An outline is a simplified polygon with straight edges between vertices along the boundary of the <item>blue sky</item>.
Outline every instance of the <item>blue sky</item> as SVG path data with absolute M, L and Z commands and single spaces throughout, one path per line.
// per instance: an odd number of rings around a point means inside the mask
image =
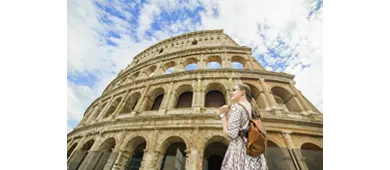
M 240 45 L 252 48 L 252 56 L 268 71 L 284 72 L 296 75 L 295 79 L 297 88 L 318 108 L 322 111 L 322 1 L 290 0 L 262 1 L 255 1 L 249 0 L 244 3 L 233 1 L 198 0 L 194 1 L 155 0 L 145 1 L 111 0 L 88 1 L 84 2 L 73 0 L 68 0 L 68 72 L 67 78 L 68 84 L 68 132 L 77 125 L 85 110 L 102 92 L 109 82 L 115 78 L 119 71 L 127 66 L 135 55 L 155 43 L 173 36 L 189 32 L 210 29 L 222 29 Z

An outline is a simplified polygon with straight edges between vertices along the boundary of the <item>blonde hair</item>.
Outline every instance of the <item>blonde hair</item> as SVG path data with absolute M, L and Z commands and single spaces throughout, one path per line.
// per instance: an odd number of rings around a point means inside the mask
M 236 84 L 239 88 L 240 90 L 244 90 L 245 92 L 246 99 L 247 99 L 250 104 L 252 108 L 252 118 L 255 119 L 260 119 L 260 114 L 258 113 L 259 109 L 257 104 L 255 100 L 253 94 L 252 96 L 252 92 L 249 86 L 245 84 Z

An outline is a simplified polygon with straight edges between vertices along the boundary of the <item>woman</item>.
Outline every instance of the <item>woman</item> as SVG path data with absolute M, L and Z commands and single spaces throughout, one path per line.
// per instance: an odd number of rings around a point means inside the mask
M 252 108 L 258 108 L 251 94 L 249 86 L 242 84 L 236 84 L 232 90 L 231 96 L 231 100 L 234 104 L 230 107 L 225 105 L 220 108 L 220 116 L 222 121 L 223 131 L 228 136 L 230 137 L 230 142 L 228 148 L 226 152 L 221 166 L 221 170 L 228 170 L 232 169 L 237 170 L 266 170 L 266 161 L 263 154 L 256 157 L 253 157 L 247 154 L 245 146 L 246 144 L 246 137 L 244 137 L 245 143 L 239 135 L 239 131 L 249 130 L 249 123 L 245 111 L 238 103 L 242 104 L 248 111 L 250 116 L 252 116 Z

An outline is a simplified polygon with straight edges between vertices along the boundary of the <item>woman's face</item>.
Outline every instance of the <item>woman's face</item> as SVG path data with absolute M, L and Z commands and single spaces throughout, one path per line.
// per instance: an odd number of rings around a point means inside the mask
M 237 102 L 240 98 L 241 97 L 245 94 L 245 92 L 241 90 L 240 89 L 238 85 L 235 85 L 232 90 L 231 95 L 230 93 L 231 99 L 231 100 Z

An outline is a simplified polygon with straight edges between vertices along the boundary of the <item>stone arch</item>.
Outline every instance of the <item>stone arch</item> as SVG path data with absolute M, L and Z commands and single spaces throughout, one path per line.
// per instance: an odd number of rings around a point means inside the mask
M 67 154 L 67 158 L 69 158 L 69 157 L 74 150 L 78 144 L 77 142 L 75 143 L 68 149 Z
M 203 158 L 202 162 L 203 170 L 207 170 L 220 169 L 221 167 L 222 161 L 228 147 L 229 143 L 228 139 L 224 137 L 219 135 L 215 135 L 208 140 L 206 141 L 203 153 Z
M 75 152 L 69 160 L 68 165 L 69 169 L 79 169 L 79 168 L 82 164 L 84 160 L 87 156 L 89 152 L 90 148 L 91 149 L 95 142 L 93 139 L 90 139 L 82 145 L 80 150 L 76 150 Z
M 233 69 L 233 66 L 241 66 L 237 68 L 242 69 L 248 69 L 247 67 L 245 58 L 244 58 L 240 56 L 234 56 L 231 58 L 232 66 Z
M 134 81 L 139 77 L 139 73 L 140 73 L 138 70 L 137 72 L 131 75 L 130 78 L 130 79 Z
M 170 69 L 175 69 L 173 68 L 177 65 L 176 62 L 172 61 L 167 61 L 169 62 L 164 63 L 162 69 L 163 67 L 164 74 L 171 73 L 169 70 Z M 172 71 L 173 73 L 173 70 Z
M 271 140 L 267 140 L 267 147 L 266 151 L 265 156 L 267 163 L 268 168 L 271 169 L 291 169 L 295 166 L 294 165 L 289 154 L 287 149 L 286 148 L 282 148 L 274 142 Z
M 221 57 L 216 55 L 211 55 L 213 56 L 208 56 L 206 60 L 206 64 L 207 62 L 206 67 L 208 69 L 213 68 L 215 66 L 217 68 L 218 68 L 218 64 L 219 64 L 219 68 L 222 68 L 222 59 Z
M 132 112 L 139 101 L 140 97 L 141 97 L 141 93 L 139 92 L 135 92 L 129 96 L 125 102 L 123 107 L 119 114 L 123 114 L 130 113 Z
M 276 142 L 278 141 L 274 139 L 268 135 L 267 138 L 267 145 L 268 143 L 268 142 L 272 142 L 276 147 L 281 148 L 282 148 L 283 144 L 282 146 L 279 142 Z
M 91 139 L 89 140 L 82 145 L 81 150 L 84 151 L 89 151 L 92 147 L 95 142 L 95 140 Z
M 151 65 L 153 66 L 149 66 L 145 71 L 145 73 L 149 76 L 153 76 L 157 68 L 155 65 Z
M 106 151 L 104 152 L 111 151 L 111 153 L 114 149 L 116 145 L 116 139 L 113 137 L 108 137 L 107 139 L 103 140 L 101 141 L 103 141 L 100 145 L 98 149 L 98 151 Z
M 256 100 L 256 103 L 259 109 L 265 109 L 266 107 L 265 102 L 262 97 L 261 94 L 260 89 L 259 91 L 259 86 L 255 85 L 251 84 L 253 83 L 246 82 L 242 82 L 245 84 L 249 86 L 252 93 L 253 98 Z
M 175 107 L 173 108 L 190 108 L 192 107 L 193 97 L 193 88 L 191 85 L 185 84 L 178 87 L 175 93 L 175 95 L 173 103 L 175 103 Z
M 226 87 L 220 83 L 211 83 L 207 85 L 205 91 L 205 107 L 219 107 L 226 104 L 227 103 L 225 95 L 227 95 L 226 92 Z
M 190 58 L 185 59 L 183 63 L 185 68 L 185 70 L 196 70 L 198 65 L 198 61 L 200 61 L 194 57 L 190 57 Z
M 289 111 L 296 112 L 301 112 L 302 110 L 298 103 L 298 102 L 294 96 L 289 91 L 284 88 L 277 86 L 275 86 L 271 88 L 271 91 L 275 99 L 275 100 L 279 107 L 285 108 Z
M 161 87 L 160 87 L 151 91 L 150 94 L 146 96 L 145 100 L 146 100 L 144 104 L 144 111 L 153 110 L 159 110 L 160 107 L 164 97 L 165 91 L 165 89 Z
M 105 114 L 103 115 L 103 119 L 108 117 L 113 114 L 113 113 L 117 108 L 122 99 L 122 96 L 118 97 L 115 99 L 114 100 L 109 107 Z
M 115 162 L 111 161 L 111 162 L 108 161 L 112 155 L 116 156 L 114 157 L 115 159 L 117 155 L 118 154 L 114 152 L 114 150 L 117 144 L 117 140 L 116 137 L 108 137 L 104 140 L 100 140 L 103 141 L 99 146 L 94 154 L 99 154 L 98 158 L 95 165 L 94 164 L 95 169 L 103 169 L 106 167 L 110 167 Z
M 317 146 L 321 148 L 323 148 L 323 146 L 321 142 L 314 140 L 310 138 L 303 138 L 303 139 L 300 143 L 299 145 L 298 143 L 299 148 L 302 148 L 303 144 L 305 144 L 310 143 Z
M 306 166 L 308 170 L 309 169 L 322 169 L 323 167 L 323 149 L 319 146 L 313 143 L 309 142 L 306 142 L 302 144 L 300 148 L 300 162 L 302 165 L 302 159 L 305 164 L 302 166 Z
M 146 139 L 142 136 L 134 136 L 136 137 L 132 137 L 127 143 L 123 143 L 125 144 L 124 151 L 121 158 L 119 158 L 119 164 L 123 165 L 124 167 L 124 169 L 137 169 L 141 167 L 141 164 L 143 159 L 144 151 L 146 148 L 147 143 Z
M 159 147 L 159 151 L 161 154 L 158 158 L 158 163 L 156 167 L 160 169 L 173 169 L 173 167 L 172 166 L 176 158 L 176 157 L 180 160 L 179 162 L 181 169 L 184 169 L 186 161 L 186 152 L 188 147 L 188 143 L 185 138 L 179 137 L 181 136 L 170 136 L 163 140 L 163 141 Z

